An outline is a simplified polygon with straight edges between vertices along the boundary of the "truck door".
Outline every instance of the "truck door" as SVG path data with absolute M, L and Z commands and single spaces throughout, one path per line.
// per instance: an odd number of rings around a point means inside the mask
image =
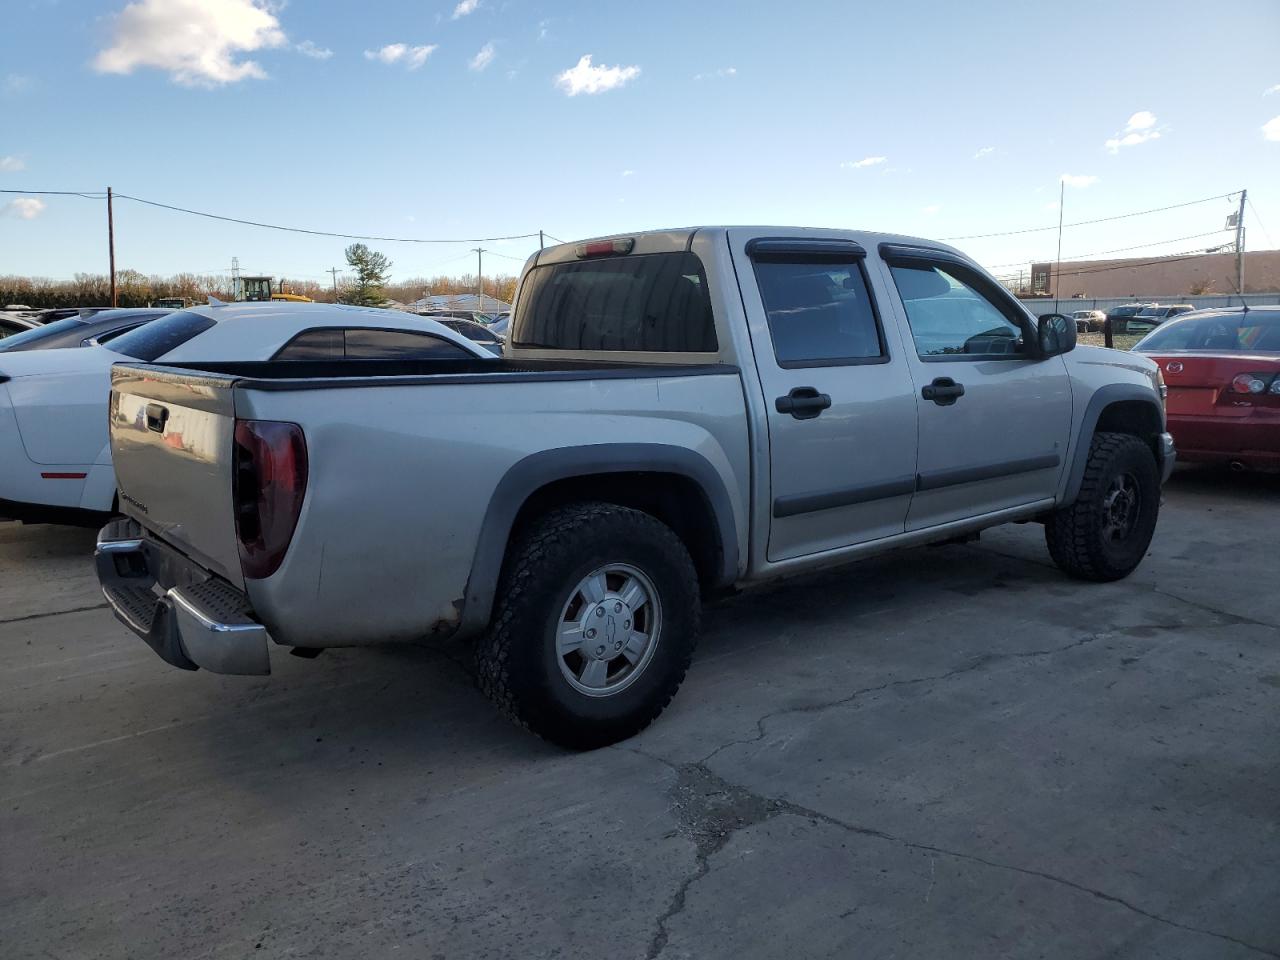
M 903 533 L 916 473 L 916 402 L 900 339 L 881 322 L 876 285 L 884 281 L 868 277 L 864 248 L 847 239 L 752 238 L 744 231 L 729 232 L 758 373 L 766 398 L 770 457 L 768 560 L 779 561 Z
M 884 245 L 880 250 L 895 290 L 893 309 L 901 312 L 903 333 L 909 333 L 908 363 L 919 399 L 918 487 L 906 521 L 910 531 L 1054 498 L 1070 436 L 1072 406 L 1069 375 L 1061 355 L 1041 360 L 1032 351 L 1035 333 L 1031 318 L 1003 288 L 957 255 L 926 248 Z

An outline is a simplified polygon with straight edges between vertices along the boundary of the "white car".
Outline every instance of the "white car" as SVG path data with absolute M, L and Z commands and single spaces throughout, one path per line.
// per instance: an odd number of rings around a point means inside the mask
M 362 359 L 495 359 L 489 351 L 436 321 L 395 311 L 324 304 L 270 302 L 216 304 L 174 313 L 112 340 L 109 346 L 91 346 L 76 350 L 39 350 L 0 354 L 0 516 L 35 522 L 88 522 L 115 508 L 116 484 L 107 437 L 107 406 L 113 362 L 183 362 Z

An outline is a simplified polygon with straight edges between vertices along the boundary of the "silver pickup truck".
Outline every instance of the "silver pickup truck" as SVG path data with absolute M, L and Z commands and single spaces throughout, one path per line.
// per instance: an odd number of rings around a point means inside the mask
M 1035 319 L 981 268 L 949 246 L 906 237 L 827 229 L 719 227 L 643 233 L 547 248 L 524 267 L 505 356 L 494 362 L 313 359 L 169 366 L 117 364 L 108 415 L 123 517 L 101 531 L 96 554 L 102 589 L 117 615 L 173 666 L 238 674 L 268 674 L 273 644 L 300 652 L 451 635 L 473 638 L 481 688 L 513 719 L 556 743 L 584 749 L 626 738 L 648 725 L 674 696 L 692 659 L 703 596 L 899 548 L 969 536 L 1010 520 L 1043 523 L 1051 556 L 1069 575 L 1098 582 L 1126 576 L 1141 562 L 1157 522 L 1161 485 L 1174 464 L 1158 368 L 1142 356 L 1076 345 L 1075 323 L 1061 314 Z

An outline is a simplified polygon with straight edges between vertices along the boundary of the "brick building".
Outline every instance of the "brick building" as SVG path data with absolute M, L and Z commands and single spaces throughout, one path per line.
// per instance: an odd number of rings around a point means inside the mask
M 1062 298 L 1140 298 L 1172 301 L 1194 295 L 1236 293 L 1236 258 L 1234 253 L 1136 258 L 1061 263 L 1061 289 L 1055 289 L 1055 266 L 1052 262 L 1032 264 L 1030 295 Z M 1244 293 L 1280 292 L 1280 250 L 1248 251 L 1244 255 Z

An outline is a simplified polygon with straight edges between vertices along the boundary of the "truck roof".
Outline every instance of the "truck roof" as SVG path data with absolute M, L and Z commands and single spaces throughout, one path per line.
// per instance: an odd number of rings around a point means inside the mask
M 578 259 L 577 249 L 581 244 L 630 239 L 636 241 L 632 253 L 654 253 L 688 248 L 695 234 L 708 233 L 726 236 L 731 232 L 751 235 L 796 238 L 836 238 L 852 240 L 873 251 L 880 243 L 897 243 L 943 250 L 962 255 L 962 251 L 940 241 L 906 235 L 850 228 L 773 225 L 703 225 L 697 226 L 614 233 L 547 247 L 531 256 L 525 266 L 564 262 Z

